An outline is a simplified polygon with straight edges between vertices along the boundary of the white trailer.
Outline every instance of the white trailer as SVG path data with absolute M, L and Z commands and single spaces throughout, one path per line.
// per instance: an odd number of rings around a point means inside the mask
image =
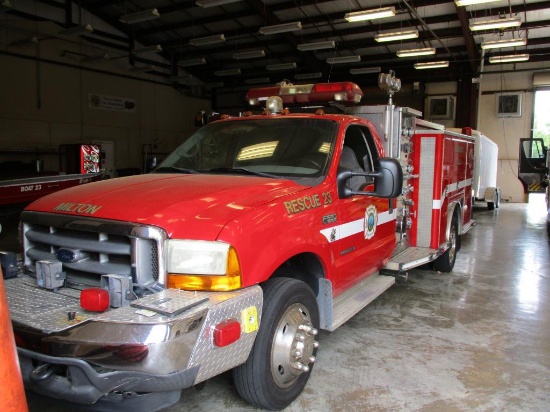
M 449 130 L 460 132 L 475 137 L 474 162 L 474 180 L 472 184 L 473 194 L 474 201 L 485 201 L 487 204 L 487 210 L 493 210 L 499 207 L 501 196 L 501 192 L 497 184 L 498 145 L 481 132 L 467 127 L 462 129 L 451 129 Z

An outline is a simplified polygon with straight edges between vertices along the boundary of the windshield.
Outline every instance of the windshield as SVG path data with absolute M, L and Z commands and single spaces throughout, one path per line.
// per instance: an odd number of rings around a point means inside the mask
M 300 181 L 301 184 L 314 185 L 322 181 L 326 174 L 337 131 L 337 123 L 332 120 L 295 118 L 254 119 L 212 123 L 200 129 L 181 145 L 159 165 L 155 172 L 208 173 L 225 173 L 251 174 L 269 177 L 282 177 Z

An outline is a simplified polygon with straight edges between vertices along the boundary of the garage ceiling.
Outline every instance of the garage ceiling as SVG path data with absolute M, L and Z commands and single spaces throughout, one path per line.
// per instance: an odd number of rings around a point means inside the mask
M 128 57 L 129 65 L 139 67 L 146 65 L 156 75 L 183 80 L 191 74 L 193 81 L 226 87 L 258 83 L 274 83 L 283 79 L 289 80 L 315 78 L 325 81 L 351 80 L 358 81 L 364 76 L 376 76 L 376 74 L 357 74 L 357 69 L 371 68 L 376 73 L 379 67 L 383 72 L 394 69 L 404 81 L 413 80 L 445 81 L 478 76 L 483 55 L 485 68 L 515 69 L 510 65 L 489 64 L 489 57 L 514 54 L 529 54 L 529 67 L 549 67 L 550 57 L 550 0 L 502 0 L 459 8 L 452 0 L 410 0 L 392 1 L 342 0 L 334 1 L 312 0 L 199 0 L 195 1 L 161 0 L 82 0 L 74 3 L 54 0 L 33 1 L 3 0 L 5 12 L 1 15 L 37 21 L 52 20 L 62 29 L 81 24 L 92 24 L 94 33 L 86 32 L 79 37 L 98 49 Z M 469 26 L 473 21 L 519 17 L 522 25 L 518 28 L 494 29 L 472 32 Z M 347 13 L 393 6 L 395 16 L 350 23 L 344 18 Z M 383 43 L 375 41 L 375 34 L 405 30 L 418 30 L 418 38 Z M 527 39 L 527 44 L 519 47 L 488 49 L 482 55 L 481 42 L 512 39 Z M 129 52 L 135 48 L 160 45 L 163 60 Z M 411 57 L 396 57 L 398 50 L 435 48 L 435 55 Z M 448 68 L 423 70 L 414 69 L 415 62 L 448 61 Z M 142 11 L 154 18 L 134 23 L 121 22 L 122 16 Z M 282 24 L 293 26 L 294 30 L 276 34 L 262 34 L 266 27 Z M 301 52 L 302 45 L 321 42 L 325 46 L 335 47 Z M 222 41 L 206 45 L 192 45 L 204 36 Z M 329 65 L 327 59 L 349 57 L 352 62 Z M 281 64 L 287 64 L 291 67 L 283 70 L 269 70 Z M 246 56 L 245 52 L 256 52 L 258 57 Z M 153 8 L 158 12 L 158 17 L 150 15 Z M 27 3 L 33 3 L 36 7 L 22 7 Z

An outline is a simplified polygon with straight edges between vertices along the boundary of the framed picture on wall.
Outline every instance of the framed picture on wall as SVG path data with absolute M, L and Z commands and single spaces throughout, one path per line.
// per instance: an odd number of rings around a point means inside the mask
M 428 98 L 428 117 L 430 120 L 434 119 L 436 120 L 441 119 L 446 120 L 450 120 L 454 118 L 454 100 L 452 96 L 433 96 Z
M 522 101 L 522 96 L 521 92 L 512 92 L 508 93 L 497 93 L 496 97 L 497 117 L 521 117 Z

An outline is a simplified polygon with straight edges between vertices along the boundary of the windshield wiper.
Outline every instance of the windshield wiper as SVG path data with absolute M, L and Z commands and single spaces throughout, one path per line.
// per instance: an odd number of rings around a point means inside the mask
M 154 172 L 161 172 L 159 173 L 166 172 L 173 172 L 191 174 L 195 174 L 199 173 L 198 171 L 191 169 L 175 167 L 176 166 L 165 166 L 154 170 Z
M 273 178 L 281 178 L 278 176 L 262 172 L 258 172 L 254 171 L 244 168 L 228 168 L 220 167 L 218 168 L 213 168 L 206 171 L 206 172 L 211 173 L 227 173 L 242 174 L 259 176 Z

